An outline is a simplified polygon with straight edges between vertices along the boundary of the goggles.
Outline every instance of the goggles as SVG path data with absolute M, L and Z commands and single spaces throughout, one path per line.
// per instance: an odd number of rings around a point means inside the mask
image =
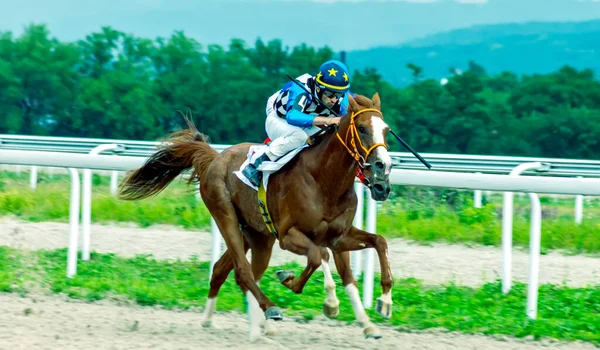
M 323 95 L 330 99 L 336 98 L 337 99 L 341 99 L 344 94 L 343 92 L 336 92 L 321 88 L 322 90 Z

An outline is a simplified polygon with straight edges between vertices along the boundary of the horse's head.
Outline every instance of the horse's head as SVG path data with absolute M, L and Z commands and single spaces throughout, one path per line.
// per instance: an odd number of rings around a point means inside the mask
M 342 120 L 337 136 L 342 142 L 350 154 L 354 157 L 364 174 L 365 179 L 374 200 L 382 201 L 387 199 L 391 188 L 389 178 L 391 172 L 392 162 L 388 153 L 387 136 L 390 128 L 384 121 L 380 108 L 380 99 L 377 92 L 371 99 L 359 95 L 349 96 L 348 116 Z

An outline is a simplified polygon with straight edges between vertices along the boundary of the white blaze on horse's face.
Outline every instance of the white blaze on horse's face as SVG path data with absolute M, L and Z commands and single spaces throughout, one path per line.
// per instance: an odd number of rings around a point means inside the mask
M 385 134 L 389 129 L 389 127 L 380 116 L 372 116 L 371 119 L 373 144 L 385 144 Z M 388 150 L 384 147 L 380 146 L 373 150 L 376 156 L 377 161 L 382 163 L 384 167 L 384 173 L 386 176 L 390 174 L 392 165 L 392 161 L 388 153 Z

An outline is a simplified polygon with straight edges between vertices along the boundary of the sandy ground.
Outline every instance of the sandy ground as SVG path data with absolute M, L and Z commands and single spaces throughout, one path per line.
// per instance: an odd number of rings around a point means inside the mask
M 391 327 L 382 328 L 383 338 L 376 341 L 365 340 L 357 325 L 349 325 L 319 317 L 309 323 L 298 323 L 291 317 L 278 324 L 280 335 L 273 338 L 263 338 L 253 344 L 248 343 L 247 321 L 244 315 L 233 313 L 217 313 L 215 320 L 217 328 L 205 329 L 200 326 L 201 318 L 200 310 L 177 312 L 133 305 L 120 305 L 113 301 L 103 301 L 91 304 L 70 300 L 63 297 L 35 295 L 23 298 L 15 294 L 0 294 L 0 349 L 192 349 L 224 349 L 232 347 L 247 349 L 304 349 L 312 347 L 319 349 L 526 349 L 552 348 L 573 349 L 596 349 L 593 345 L 585 343 L 538 342 L 433 331 L 413 333 L 400 332 Z M 501 253 L 499 248 L 438 244 L 422 246 L 399 239 L 389 240 L 391 264 L 395 276 L 402 277 L 413 276 L 434 285 L 452 280 L 462 284 L 475 285 L 498 278 L 501 270 Z M 149 253 L 161 259 L 186 259 L 195 254 L 201 260 L 210 260 L 210 234 L 163 226 L 142 229 L 129 225 L 92 225 L 92 251 L 109 252 L 124 256 Z M 66 247 L 69 229 L 68 224 L 54 223 L 29 223 L 10 218 L 0 218 L 0 244 L 25 249 L 50 249 Z M 554 251 L 541 257 L 540 283 L 564 283 L 575 286 L 600 283 L 600 259 L 582 256 L 564 256 Z M 526 281 L 528 272 L 528 252 L 513 250 L 513 272 L 515 279 Z M 302 263 L 304 258 L 276 249 L 271 265 L 294 259 Z
M 418 333 L 403 333 L 388 327 L 381 329 L 384 338 L 376 340 L 365 340 L 357 326 L 329 320 L 316 319 L 308 323 L 300 323 L 288 318 L 277 324 L 280 334 L 272 338 L 262 338 L 250 345 L 247 339 L 247 322 L 242 315 L 233 313 L 218 313 L 214 320 L 217 328 L 203 329 L 199 323 L 201 316 L 198 312 L 176 312 L 137 306 L 121 306 L 105 302 L 90 304 L 53 297 L 22 298 L 14 294 L 0 295 L 0 349 L 223 349 L 339 349 L 533 349 L 545 348 L 566 349 L 596 349 L 593 345 L 585 343 L 538 342 L 510 339 L 499 340 L 488 337 L 455 333 L 443 333 L 438 331 Z

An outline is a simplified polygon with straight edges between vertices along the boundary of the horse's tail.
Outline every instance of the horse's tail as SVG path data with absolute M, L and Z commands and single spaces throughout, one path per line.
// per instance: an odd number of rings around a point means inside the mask
M 140 200 L 159 193 L 184 171 L 193 167 L 195 168 L 188 182 L 199 181 L 218 153 L 209 145 L 208 137 L 198 131 L 191 120 L 184 116 L 190 128 L 170 134 L 165 140 L 164 146 L 147 160 L 143 166 L 126 177 L 120 186 L 118 198 L 125 200 Z

